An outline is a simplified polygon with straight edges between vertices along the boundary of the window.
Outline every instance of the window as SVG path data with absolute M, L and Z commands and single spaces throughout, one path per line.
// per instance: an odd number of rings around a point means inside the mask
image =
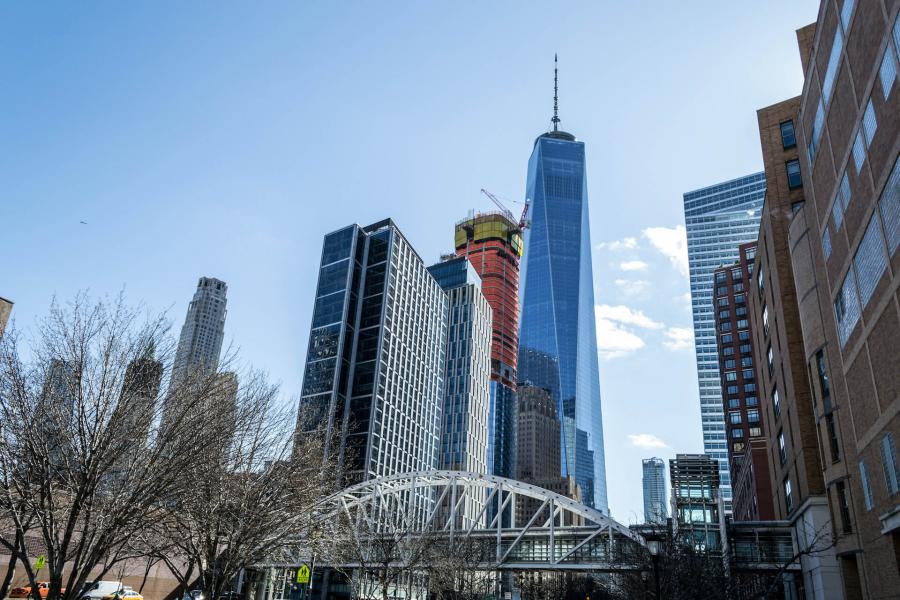
M 719 307 L 725 307 L 729 305 L 729 299 L 726 297 L 722 298 L 719 298 L 717 302 Z
M 731 274 L 732 279 L 736 281 L 742 279 L 742 274 L 740 268 L 736 268 L 732 269 Z
M 718 283 L 722 283 L 726 281 L 726 273 L 724 272 L 719 272 L 715 273 L 715 282 Z
M 742 375 L 745 380 L 750 380 L 754 379 L 755 375 L 753 370 L 751 369 L 746 369 L 742 371 Z
M 765 288 L 764 283 L 764 271 L 761 266 L 757 274 L 757 279 L 758 289 L 760 297 L 762 297 Z
M 727 372 L 725 373 L 725 377 L 726 381 L 735 381 L 737 380 L 737 376 L 736 372 L 732 371 L 731 372 Z
M 791 119 L 780 124 L 781 135 L 782 139 L 783 149 L 788 149 L 796 145 L 796 141 L 794 129 L 794 125 Z
M 745 444 L 741 442 L 735 442 L 732 446 L 733 452 L 734 454 L 738 454 L 744 451 Z
M 731 385 L 727 386 L 727 394 L 731 395 L 732 394 L 738 394 L 739 390 L 737 385 Z
M 774 372 L 774 361 L 773 352 L 772 348 L 770 344 L 767 350 L 767 361 L 768 371 L 770 378 Z
M 849 178 L 847 172 L 845 171 L 841 180 L 839 188 L 839 195 L 844 211 L 848 207 L 851 201 L 851 190 L 849 182 Z
M 752 357 L 745 357 L 741 358 L 741 366 L 744 367 L 752 367 L 753 363 L 752 361 Z
M 739 332 L 738 333 L 740 342 L 741 341 L 749 341 L 750 339 L 750 335 L 749 331 L 741 331 Z
M 869 480 L 864 460 L 859 462 L 860 477 L 864 495 L 864 504 L 867 511 L 872 509 L 874 504 Z
M 718 314 L 718 318 L 721 319 L 728 319 L 730 316 L 730 311 L 728 310 L 720 310 Z
M 740 399 L 738 398 L 730 398 L 729 401 L 729 408 L 731 409 L 735 409 L 740 408 Z
M 792 487 L 790 479 L 786 478 L 783 485 L 784 489 L 786 509 L 788 513 L 792 511 L 793 507 Z
M 737 327 L 740 329 L 745 329 L 749 327 L 749 323 L 747 319 L 739 319 L 737 322 Z
M 724 368 L 727 369 L 731 368 L 731 369 L 735 368 L 735 360 L 733 359 L 728 359 L 724 361 Z
M 889 431 L 882 439 L 881 444 L 881 450 L 882 462 L 887 488 L 889 495 L 896 494 L 900 489 L 900 470 L 898 470 L 898 465 L 896 457 L 896 449 L 892 435 Z
M 756 392 L 756 384 L 754 383 L 745 383 L 744 386 L 744 392 L 748 393 L 752 393 Z
M 793 160 L 786 163 L 786 168 L 788 184 L 789 189 L 795 189 L 803 186 L 802 180 L 799 160 Z
M 840 462 L 840 450 L 837 437 L 835 421 L 833 413 L 826 414 L 826 427 L 829 439 L 829 445 L 832 463 Z
M 865 149 L 862 129 L 858 130 L 852 150 L 857 176 L 860 172 L 865 159 Z
M 745 298 L 744 294 L 736 294 L 735 297 L 735 303 L 737 304 L 741 304 L 745 303 Z
M 839 187 L 839 190 L 835 197 L 831 210 L 832 217 L 834 221 L 834 226 L 836 230 L 839 230 L 842 222 L 844 211 L 844 206 L 841 200 L 841 191 Z
M 820 349 L 816 353 L 816 361 L 821 393 L 823 400 L 830 397 L 830 386 L 827 371 L 827 364 L 824 355 L 824 351 Z
M 784 437 L 783 432 L 779 432 L 777 438 L 778 442 L 778 446 L 779 456 L 781 464 L 784 464 L 786 461 L 786 449 Z
M 728 346 L 723 349 L 723 355 L 726 356 L 733 356 L 734 354 L 734 349 L 732 346 Z
M 742 414 L 738 411 L 734 412 L 729 412 L 729 422 L 734 425 L 738 423 L 738 425 L 742 423 Z
M 735 311 L 735 315 L 738 317 L 743 317 L 747 316 L 747 310 L 746 306 L 742 306 L 744 307 L 737 307 Z
M 723 332 L 731 331 L 732 327 L 731 323 L 729 322 L 723 322 L 719 324 L 719 329 L 722 333 Z
M 744 285 L 742 282 L 738 282 L 734 284 L 733 288 L 735 292 L 743 292 L 744 290 Z
M 877 129 L 877 122 L 876 115 L 871 97 L 868 102 L 863 116 L 862 127 L 865 135 L 866 147 L 870 147 L 876 131 Z
M 892 256 L 900 243 L 900 157 L 898 157 L 879 201 L 879 210 L 884 226 L 888 251 Z M 894 27 L 895 32 L 900 32 L 900 17 Z
M 890 43 L 888 43 L 879 70 L 879 75 L 884 99 L 886 100 L 889 96 L 897 74 L 897 63 Z
M 774 388 L 772 393 L 773 409 L 774 415 L 776 419 L 780 417 L 780 410 L 781 412 L 779 392 L 777 388 Z
M 822 235 L 822 243 L 823 253 L 826 260 L 830 258 L 832 247 L 828 228 L 826 223 L 826 227 Z
M 738 439 L 743 438 L 743 429 L 741 428 L 735 428 L 737 429 L 732 429 L 731 432 L 732 438 L 736 438 Z
M 822 133 L 822 128 L 824 124 L 824 106 L 820 97 L 817 107 L 812 128 L 812 133 L 809 142 L 808 148 L 810 164 L 814 164 L 815 155 L 819 139 Z
M 757 406 L 758 404 L 758 398 L 755 396 L 748 396 L 745 398 L 745 402 L 746 406 Z
M 876 286 L 886 268 L 887 262 L 879 223 L 874 213 L 873 213 L 853 260 L 858 283 L 858 288 L 862 306 L 865 307 L 873 294 Z
M 727 295 L 727 287 L 725 286 L 720 286 L 718 287 L 717 288 L 717 293 L 716 291 L 717 296 L 723 296 Z
M 752 437 L 759 437 L 763 434 L 760 427 L 750 427 L 749 430 L 749 436 Z
M 852 529 L 848 498 L 847 496 L 845 483 L 842 481 L 836 482 L 836 489 L 841 520 L 842 530 L 845 533 L 851 533 Z
M 743 354 L 750 354 L 752 351 L 752 345 L 750 344 L 741 344 L 739 348 L 742 355 Z
M 765 305 L 762 312 L 763 327 L 763 331 L 765 336 L 769 335 L 768 309 Z
M 839 65 L 843 46 L 843 36 L 840 28 L 836 29 L 822 85 L 822 97 L 826 105 L 830 102 L 831 93 Z
M 845 31 L 848 29 L 851 16 L 852 16 L 855 0 L 844 0 L 841 11 L 840 15 L 841 21 L 842 26 Z
M 732 334 L 726 334 L 721 336 L 721 341 L 723 345 L 726 344 L 730 344 L 733 342 L 733 338 Z
M 759 409 L 755 409 L 753 410 L 747 410 L 747 419 L 749 424 L 758 424 L 760 421 Z
M 852 267 L 846 275 L 839 294 L 834 304 L 835 313 L 841 346 L 843 347 L 853 330 L 859 319 L 860 313 L 854 274 Z
M 755 246 L 750 248 L 745 249 L 745 256 L 747 261 L 750 262 L 754 260 L 756 255 L 756 250 Z M 791 121 L 791 126 L 793 130 L 793 125 Z

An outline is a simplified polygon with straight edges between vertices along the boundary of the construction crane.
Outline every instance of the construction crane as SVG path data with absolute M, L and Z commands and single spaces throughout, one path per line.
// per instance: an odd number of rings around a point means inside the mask
M 511 221 L 515 222 L 513 214 L 495 195 L 483 188 L 481 188 L 481 192 L 491 200 Z M 524 201 L 524 207 L 518 222 L 518 228 L 521 230 L 528 228 L 530 224 L 527 220 L 527 215 L 529 208 L 529 203 Z

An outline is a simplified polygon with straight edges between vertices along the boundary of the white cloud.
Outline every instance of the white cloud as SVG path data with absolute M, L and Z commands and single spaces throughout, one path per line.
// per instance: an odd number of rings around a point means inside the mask
M 662 329 L 664 325 L 656 322 L 645 315 L 639 310 L 635 310 L 623 305 L 614 306 L 606 305 L 599 305 L 595 307 L 598 349 L 601 358 L 610 359 L 628 355 L 646 346 L 643 339 L 628 327 L 635 327 L 643 329 Z
M 658 227 L 652 227 L 643 230 L 642 235 L 649 240 L 652 246 L 669 259 L 673 266 L 675 266 L 681 275 L 689 276 L 686 231 L 684 225 L 678 225 L 674 228 Z
M 597 336 L 599 356 L 603 359 L 612 359 L 630 354 L 644 347 L 645 343 L 641 337 L 625 329 L 619 323 L 597 316 Z
M 616 279 L 614 282 L 623 294 L 630 297 L 641 296 L 644 292 L 648 290 L 651 282 L 644 280 Z
M 662 448 L 668 447 L 668 445 L 655 435 L 646 433 L 640 433 L 638 434 L 628 434 L 628 437 L 633 445 L 636 446 L 647 449 Z
M 693 346 L 694 336 L 693 329 L 689 328 L 675 327 L 670 327 L 663 334 L 669 339 L 664 341 L 662 345 L 671 350 L 679 350 L 691 348 Z
M 619 267 L 624 271 L 643 271 L 647 269 L 649 265 L 645 262 L 640 260 L 633 260 L 629 261 L 625 261 L 620 263 Z
M 645 315 L 642 311 L 633 309 L 623 305 L 612 306 L 608 305 L 600 305 L 596 307 L 598 319 L 606 319 L 625 324 L 647 329 L 661 329 L 665 325 L 654 321 Z
M 627 237 L 620 240 L 615 240 L 611 242 L 602 242 L 596 245 L 596 249 L 600 250 L 603 249 L 607 249 L 613 252 L 618 252 L 626 250 L 633 250 L 637 248 L 637 239 L 633 237 Z

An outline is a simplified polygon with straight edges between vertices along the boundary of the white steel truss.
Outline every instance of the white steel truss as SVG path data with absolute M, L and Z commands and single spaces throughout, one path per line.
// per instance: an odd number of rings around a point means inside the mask
M 636 567 L 636 558 L 648 550 L 643 537 L 599 511 L 567 497 L 533 485 L 505 478 L 470 472 L 430 470 L 383 477 L 359 483 L 327 498 L 321 508 L 324 519 L 349 523 L 361 554 L 371 555 L 377 545 L 373 540 L 387 535 L 392 537 L 392 548 L 405 548 L 390 561 L 401 567 L 412 562 L 419 540 L 426 538 L 452 544 L 467 544 L 478 550 L 478 567 L 488 569 L 570 569 L 608 571 L 628 570 Z M 459 509 L 467 499 L 482 507 L 477 514 L 469 515 Z M 529 515 L 515 515 L 521 500 L 529 504 Z

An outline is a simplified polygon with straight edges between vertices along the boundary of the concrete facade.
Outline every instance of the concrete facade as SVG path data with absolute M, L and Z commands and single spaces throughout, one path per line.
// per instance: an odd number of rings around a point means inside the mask
M 1 297 L 0 298 L 0 336 L 2 336 L 6 326 L 13 306 L 13 302 Z

